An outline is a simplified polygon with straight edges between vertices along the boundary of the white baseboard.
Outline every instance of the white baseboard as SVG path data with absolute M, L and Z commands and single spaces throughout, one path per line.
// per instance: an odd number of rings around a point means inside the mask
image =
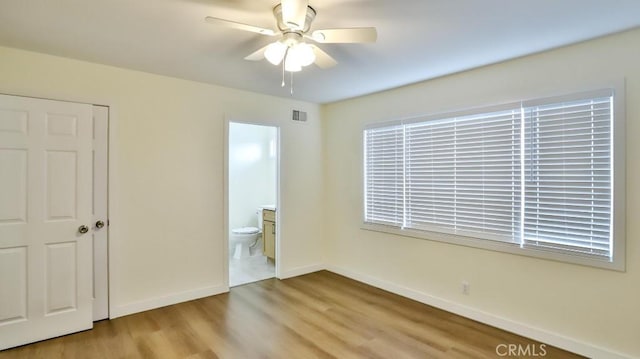
M 228 292 L 229 288 L 225 286 L 215 286 L 180 292 L 158 297 L 110 308 L 110 319 L 120 317 L 145 311 L 175 304 L 204 297 L 215 295 L 222 293 Z M 323 264 L 312 265 L 299 267 L 283 271 L 278 279 L 285 279 L 315 272 L 326 269 Z
M 315 272 L 320 271 L 325 269 L 325 266 L 322 264 L 315 264 L 311 265 L 293 268 L 294 269 L 285 270 L 280 273 L 279 279 L 285 279 L 298 276 Z
M 324 268 L 332 272 L 411 299 L 492 326 L 575 353 L 591 358 L 624 359 L 629 359 L 632 357 L 609 350 L 552 332 L 537 328 L 488 313 L 441 298 L 437 297 L 364 274 L 358 273 L 338 266 L 328 265 Z
M 115 307 L 110 309 L 110 319 L 124 316 L 149 310 L 171 305 L 196 299 L 228 292 L 229 288 L 222 285 L 220 286 L 213 286 L 180 292 L 136 302 Z

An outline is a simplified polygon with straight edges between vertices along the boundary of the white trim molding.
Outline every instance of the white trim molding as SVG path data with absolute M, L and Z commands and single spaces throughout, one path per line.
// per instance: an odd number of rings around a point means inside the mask
M 280 274 L 277 278 L 282 280 L 285 279 L 299 276 L 323 270 L 326 268 L 323 264 L 315 264 L 313 265 L 303 266 L 290 269 L 282 270 Z
M 122 305 L 111 309 L 110 314 L 110 319 L 114 319 L 120 317 L 145 311 L 159 308 L 206 297 L 228 292 L 229 288 L 223 285 L 218 286 L 213 286 L 179 292 L 144 300 Z
M 327 265 L 326 270 L 381 289 L 467 318 L 550 345 L 591 358 L 612 359 L 631 359 L 631 356 L 620 353 L 562 335 L 505 318 L 422 292 L 371 276 L 353 271 L 339 266 Z

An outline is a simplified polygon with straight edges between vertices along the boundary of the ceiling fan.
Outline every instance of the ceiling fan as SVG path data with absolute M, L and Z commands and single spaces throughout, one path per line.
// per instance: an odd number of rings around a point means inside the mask
M 207 16 L 205 19 L 207 23 L 222 25 L 227 27 L 273 37 L 279 37 L 277 40 L 248 55 L 244 60 L 259 61 L 266 58 L 269 62 L 275 65 L 283 64 L 283 87 L 284 85 L 284 72 L 298 72 L 304 67 L 314 63 L 321 68 L 328 68 L 338 64 L 331 56 L 313 43 L 371 43 L 377 40 L 377 30 L 373 27 L 346 28 L 317 30 L 310 32 L 312 23 L 316 16 L 316 10 L 309 5 L 307 0 L 283 0 L 273 8 L 273 14 L 276 20 L 277 30 L 268 29 L 224 19 Z

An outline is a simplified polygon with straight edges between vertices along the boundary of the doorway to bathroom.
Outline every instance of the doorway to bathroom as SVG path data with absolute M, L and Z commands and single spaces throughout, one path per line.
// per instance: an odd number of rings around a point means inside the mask
M 229 122 L 228 135 L 228 213 L 228 260 L 229 286 L 231 287 L 275 277 L 276 253 L 277 214 L 278 182 L 278 127 L 236 122 Z

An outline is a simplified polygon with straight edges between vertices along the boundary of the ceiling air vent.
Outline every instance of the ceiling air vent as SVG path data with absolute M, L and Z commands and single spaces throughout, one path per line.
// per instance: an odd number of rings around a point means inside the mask
M 302 111 L 297 110 L 293 110 L 292 117 L 293 121 L 306 122 L 307 120 L 307 113 Z

